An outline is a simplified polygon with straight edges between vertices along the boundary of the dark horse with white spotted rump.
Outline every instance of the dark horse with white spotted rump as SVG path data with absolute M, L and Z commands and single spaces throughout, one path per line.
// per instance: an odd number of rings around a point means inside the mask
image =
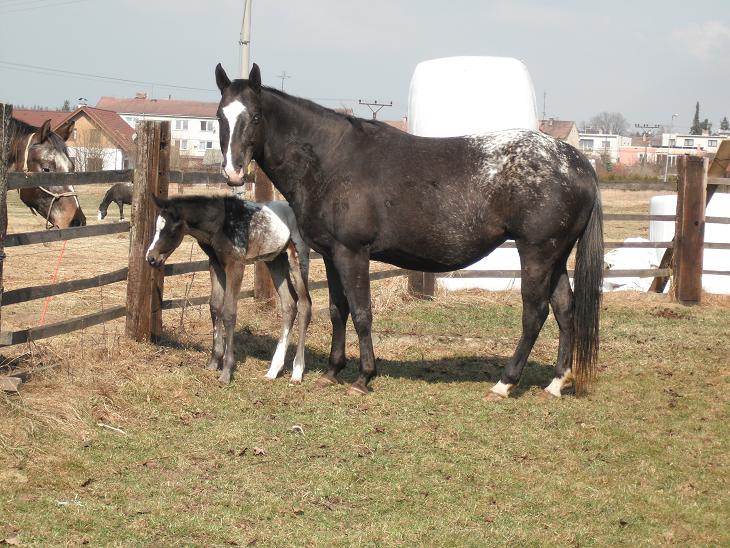
M 305 241 L 324 256 L 328 279 L 333 336 L 328 370 L 317 382 L 322 386 L 333 384 L 345 363 L 345 324 L 350 314 L 360 341 L 360 373 L 349 392 L 366 394 L 369 380 L 376 374 L 372 342 L 369 261 L 373 259 L 413 270 L 443 272 L 463 268 L 491 252 L 507 239 L 514 239 L 521 259 L 522 322 L 523 334 L 499 381 L 491 390 L 488 399 L 504 399 L 519 381 L 525 363 L 552 305 L 560 330 L 555 376 L 545 393 L 559 397 L 563 388 L 575 378 L 578 394 L 586 390 L 594 374 L 597 357 L 603 258 L 602 211 L 595 172 L 585 157 L 572 146 L 535 131 L 514 130 L 457 138 L 424 138 L 407 134 L 383 123 L 340 114 L 316 104 L 261 85 L 260 69 L 255 64 L 247 80 L 230 81 L 220 64 L 214 73 L 222 96 L 218 111 L 225 173 L 231 185 L 240 185 L 248 164 L 253 158 L 291 205 Z M 565 263 L 577 241 L 575 287 L 572 291 Z
M 299 314 L 299 338 L 291 379 L 292 384 L 300 384 L 305 366 L 304 349 L 306 331 L 311 318 L 311 302 L 307 288 L 309 251 L 298 230 L 293 212 L 287 203 L 282 201 L 260 204 L 233 197 L 189 196 L 162 199 L 152 196 L 160 209 L 155 236 L 145 256 L 152 267 L 161 267 L 169 256 L 180 244 L 185 234 L 192 235 L 209 258 L 211 285 L 210 309 L 214 332 L 214 340 L 209 369 L 221 370 L 219 382 L 230 383 L 234 368 L 233 337 L 237 313 L 237 300 L 246 264 L 261 260 L 267 265 L 279 298 L 282 318 L 282 332 L 266 378 L 275 379 L 283 367 L 290 333 L 295 319 Z
M 74 126 L 73 122 L 62 126 L 55 131 L 51 131 L 51 121 L 47 121 L 39 128 L 11 117 L 9 128 L 10 150 L 8 166 L 11 171 L 22 171 L 26 173 L 41 172 L 66 172 L 73 171 L 73 163 L 70 158 L 65 142 L 71 134 Z M 82 226 L 87 223 L 74 189 L 70 184 L 40 187 L 23 188 L 19 191 L 21 200 L 35 213 L 44 218 L 48 227 L 66 228 L 73 226 Z

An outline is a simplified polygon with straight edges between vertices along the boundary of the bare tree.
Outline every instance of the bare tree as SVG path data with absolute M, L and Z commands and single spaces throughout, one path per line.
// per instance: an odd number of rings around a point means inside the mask
M 629 124 L 625 117 L 620 112 L 608 112 L 604 111 L 592 117 L 586 125 L 594 131 L 595 131 L 607 134 L 617 134 L 622 135 L 628 130 Z
M 100 171 L 104 169 L 104 166 L 113 154 L 104 145 L 100 129 L 89 129 L 85 130 L 77 129 L 74 138 L 72 147 L 75 149 L 75 167 L 77 171 Z

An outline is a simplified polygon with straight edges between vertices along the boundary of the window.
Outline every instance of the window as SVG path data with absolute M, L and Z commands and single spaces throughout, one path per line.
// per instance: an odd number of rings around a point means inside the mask
M 198 149 L 200 150 L 204 150 L 211 149 L 212 147 L 212 141 L 201 141 L 200 140 Z
M 592 150 L 594 146 L 594 140 L 592 139 L 580 139 L 580 147 L 584 150 Z
M 185 151 L 188 150 L 188 140 L 180 140 L 179 143 L 179 148 L 181 151 Z
M 669 139 L 669 146 L 671 147 L 675 147 L 676 145 L 676 139 Z
M 694 139 L 684 139 L 684 146 L 694 146 Z
M 175 130 L 184 130 L 184 131 L 188 130 L 188 120 L 181 120 L 177 119 L 179 120 L 175 120 Z
M 213 132 L 214 128 L 213 121 L 207 120 L 202 120 L 200 123 L 200 127 L 201 131 L 206 132 Z
M 602 143 L 602 147 L 605 149 L 609 149 L 610 147 L 610 141 L 603 141 Z
M 717 140 L 708 140 L 708 145 L 709 147 L 713 147 L 717 146 Z

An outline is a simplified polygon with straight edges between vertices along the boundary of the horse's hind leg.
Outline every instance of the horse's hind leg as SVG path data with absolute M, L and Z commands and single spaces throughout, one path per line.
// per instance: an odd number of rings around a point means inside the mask
M 299 321 L 299 337 L 296 354 L 293 367 L 291 382 L 297 384 L 301 383 L 305 367 L 305 359 L 304 355 L 306 334 L 308 326 L 311 320 L 311 300 L 307 287 L 307 283 L 304 277 L 307 271 L 300 265 L 297 250 L 292 242 L 290 242 L 287 251 L 288 257 L 289 273 L 295 290 L 297 295 L 297 306 Z
M 281 370 L 284 366 L 289 337 L 296 315 L 296 305 L 287 280 L 287 274 L 289 267 L 286 255 L 282 254 L 271 261 L 265 263 L 271 275 L 273 283 L 279 299 L 280 308 L 282 319 L 282 331 L 268 371 L 265 376 L 267 379 L 276 379 Z
M 345 342 L 345 329 L 350 310 L 344 291 L 338 270 L 331 259 L 325 256 L 323 258 L 326 269 L 330 303 L 329 307 L 331 323 L 333 328 L 330 354 L 329 359 L 328 370 L 314 383 L 318 386 L 323 387 L 338 383 L 337 376 L 346 365 Z
M 124 204 L 121 200 L 117 202 L 117 204 L 119 208 L 119 221 L 123 221 L 124 220 L 123 207 Z
M 213 325 L 213 342 L 211 356 L 207 367 L 211 370 L 217 370 L 222 368 L 222 361 L 225 348 L 223 318 L 223 307 L 225 292 L 226 277 L 222 266 L 214 259 L 209 259 L 209 267 L 211 282 L 210 312 Z
M 519 381 L 524 367 L 549 311 L 548 300 L 550 293 L 550 284 L 554 261 L 554 257 L 544 257 L 539 247 L 528 247 L 518 241 L 517 245 L 520 253 L 521 265 L 522 319 L 522 334 L 515 351 L 504 370 L 501 380 L 491 390 L 486 399 L 495 400 L 507 397 Z
M 550 384 L 545 390 L 546 394 L 557 397 L 561 397 L 561 390 L 572 382 L 572 372 L 571 374 L 573 343 L 573 294 L 564 262 L 560 267 L 555 269 L 552 282 L 553 288 L 550 300 L 551 306 L 559 327 L 559 348 L 555 371 L 555 376 Z

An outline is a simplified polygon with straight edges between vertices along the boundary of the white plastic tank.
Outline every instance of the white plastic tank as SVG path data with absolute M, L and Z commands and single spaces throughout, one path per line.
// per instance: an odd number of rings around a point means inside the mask
M 447 137 L 486 133 L 494 131 L 517 128 L 538 130 L 539 126 L 534 87 L 526 65 L 519 60 L 507 57 L 493 57 L 465 56 L 435 59 L 422 62 L 417 65 L 410 83 L 408 110 L 408 131 L 413 134 L 428 137 Z M 505 290 L 520 286 L 520 279 L 474 278 L 466 279 L 447 278 L 438 280 L 439 285 L 449 290 L 476 288 L 495 290 Z M 507 249 L 497 249 L 489 256 L 466 268 L 472 270 L 520 270 L 519 254 L 515 248 Z
M 730 250 L 705 249 L 703 255 L 703 270 L 730 271 Z M 706 217 L 723 217 L 730 218 L 730 194 L 722 193 L 715 193 L 706 208 Z M 649 230 L 649 241 L 656 241 L 667 242 L 673 239 L 675 232 L 675 221 L 650 221 Z M 655 196 L 650 199 L 649 209 L 651 215 L 675 215 L 677 198 L 675 194 L 664 196 Z M 702 278 L 702 285 L 704 290 L 710 293 L 730 294 L 730 276 L 704 274 Z M 706 223 L 705 228 L 705 242 L 722 243 L 730 243 L 730 224 Z M 657 256 L 660 260 L 664 253 L 665 249 L 657 249 Z

